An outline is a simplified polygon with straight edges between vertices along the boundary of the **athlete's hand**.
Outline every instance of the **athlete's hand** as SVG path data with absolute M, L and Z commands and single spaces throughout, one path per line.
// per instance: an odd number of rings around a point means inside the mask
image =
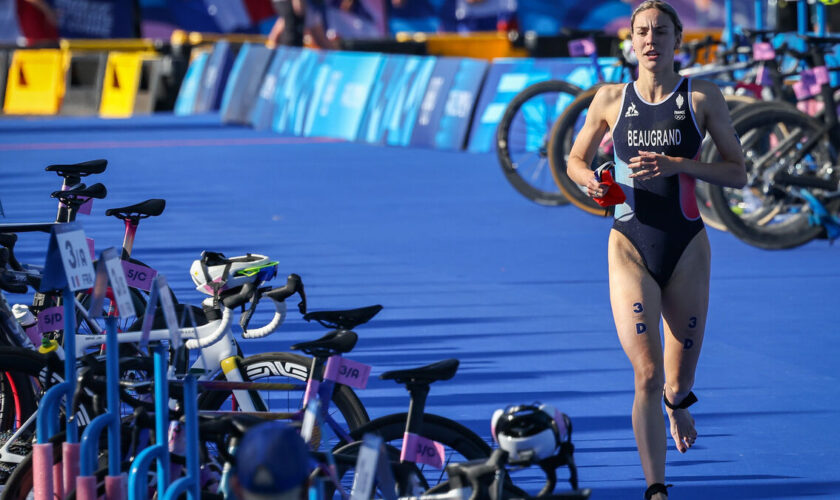
M 643 180 L 661 176 L 669 176 L 678 173 L 676 162 L 670 157 L 664 155 L 646 151 L 639 151 L 639 156 L 631 158 L 628 166 L 632 172 L 628 177 Z
M 602 183 L 594 176 L 587 182 L 586 186 L 587 193 L 589 197 L 595 198 L 599 198 L 603 197 L 606 193 L 608 189 L 607 185 Z

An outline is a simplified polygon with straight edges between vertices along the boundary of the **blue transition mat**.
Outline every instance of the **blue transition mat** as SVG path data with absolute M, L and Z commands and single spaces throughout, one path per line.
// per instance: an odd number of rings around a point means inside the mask
M 610 223 L 570 207 L 541 207 L 523 199 L 506 183 L 494 155 L 390 147 L 286 137 L 242 127 L 221 126 L 217 115 L 185 117 L 165 115 L 118 121 L 91 119 L 0 119 L 0 197 L 7 222 L 43 222 L 55 216 L 55 203 L 48 194 L 58 188 L 58 178 L 43 171 L 45 165 L 108 158 L 108 170 L 97 179 L 108 187 L 108 199 L 95 203 L 93 215 L 80 218 L 99 250 L 121 244 L 122 224 L 103 215 L 105 209 L 159 196 L 168 200 L 164 216 L 144 221 L 136 238 L 135 256 L 165 273 L 181 301 L 197 303 L 201 299 L 188 276 L 188 266 L 206 248 L 232 256 L 255 251 L 279 260 L 281 276 L 294 271 L 303 277 L 312 309 L 346 308 L 381 303 L 385 309 L 370 323 L 359 328 L 360 342 L 349 358 L 374 365 L 373 375 L 457 356 L 462 364 L 455 378 L 432 387 L 428 410 L 461 421 L 489 440 L 489 418 L 495 408 L 536 401 L 550 403 L 573 418 L 581 485 L 593 489 L 593 499 L 641 498 L 644 485 L 629 418 L 633 395 L 633 374 L 615 335 L 608 301 L 606 245 Z M 667 478 L 673 499 L 755 499 L 840 497 L 840 451 L 834 442 L 840 410 L 838 385 L 840 260 L 837 249 L 820 240 L 794 250 L 771 252 L 750 247 L 728 234 L 709 229 L 713 256 L 710 315 L 695 387 L 700 402 L 693 408 L 699 435 L 696 446 L 682 456 L 669 444 Z M 323 330 L 290 313 L 286 326 L 267 339 L 242 343 L 247 352 L 285 350 L 293 343 L 320 335 Z M 372 417 L 405 410 L 408 397 L 395 383 L 374 380 L 360 395 Z M 23 235 L 18 258 L 35 263 L 43 262 L 46 235 Z M 541 484 L 538 477 L 524 477 L 526 490 L 536 491 Z

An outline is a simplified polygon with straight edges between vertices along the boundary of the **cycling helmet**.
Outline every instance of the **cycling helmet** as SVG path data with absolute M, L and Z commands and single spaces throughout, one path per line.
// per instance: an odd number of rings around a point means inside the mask
M 221 253 L 216 252 L 204 251 L 201 258 L 193 262 L 190 268 L 190 274 L 195 284 L 197 290 L 211 296 L 215 296 L 220 292 L 238 287 L 247 283 L 257 283 L 269 280 L 276 276 L 278 262 L 270 260 L 267 256 L 256 254 L 250 254 L 228 258 Z
M 505 409 L 499 409 L 494 412 L 491 421 L 491 432 L 499 447 L 509 453 L 511 462 L 524 461 L 539 461 L 554 455 L 560 445 L 570 439 L 571 425 L 570 419 L 550 405 L 536 403 L 529 405 L 510 406 Z

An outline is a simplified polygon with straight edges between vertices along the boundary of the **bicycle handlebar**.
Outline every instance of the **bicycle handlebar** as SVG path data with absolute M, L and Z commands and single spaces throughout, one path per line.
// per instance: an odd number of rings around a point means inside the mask
M 207 347 L 217 342 L 222 338 L 232 322 L 232 310 L 223 304 L 220 308 L 222 313 L 222 317 L 216 330 L 211 334 L 205 337 L 194 339 L 187 339 L 184 346 L 188 349 L 195 349 Z

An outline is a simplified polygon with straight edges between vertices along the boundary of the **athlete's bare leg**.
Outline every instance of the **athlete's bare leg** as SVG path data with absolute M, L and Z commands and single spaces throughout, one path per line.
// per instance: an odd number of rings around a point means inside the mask
M 665 396 L 671 404 L 677 405 L 687 396 L 694 384 L 695 373 L 704 335 L 708 306 L 710 269 L 710 248 L 705 229 L 697 234 L 684 252 L 662 295 L 662 302 L 665 336 L 664 360 L 665 370 Z M 678 451 L 684 454 L 694 443 L 697 436 L 693 418 L 688 409 L 672 409 L 665 407 L 670 421 L 670 430 Z
M 637 250 L 623 234 L 613 230 L 610 235 L 608 254 L 611 304 L 617 331 L 621 344 L 633 367 L 635 392 L 632 414 L 633 427 L 642 466 L 647 484 L 664 483 L 665 475 L 666 436 L 662 408 L 662 387 L 664 382 L 663 351 L 659 328 L 661 309 L 661 294 L 659 286 L 646 270 Z M 664 495 L 657 494 L 653 499 L 668 498 Z

